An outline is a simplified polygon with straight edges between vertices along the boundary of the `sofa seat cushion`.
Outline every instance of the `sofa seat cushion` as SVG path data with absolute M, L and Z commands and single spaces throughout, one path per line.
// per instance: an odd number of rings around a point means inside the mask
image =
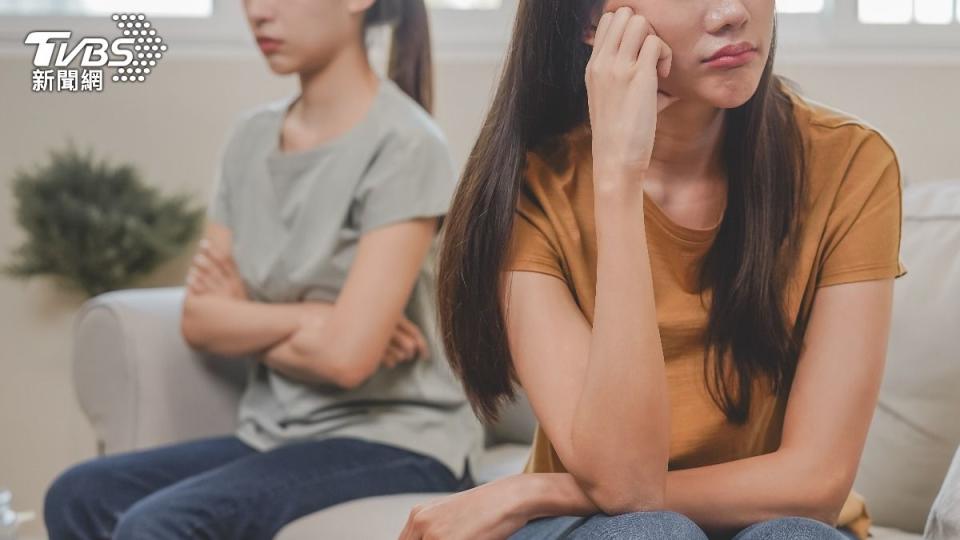
M 477 471 L 473 471 L 474 480 L 479 484 L 486 483 L 494 479 L 515 474 L 521 473 L 524 467 L 530 451 L 530 446 L 526 444 L 508 443 L 502 443 L 489 448 L 481 455 L 477 465 Z
M 898 529 L 872 526 L 870 529 L 871 540 L 923 540 L 923 536 L 919 534 L 907 532 Z
M 314 540 L 320 538 L 332 538 L 346 540 L 396 540 L 405 523 L 413 506 L 449 494 L 441 492 L 388 495 L 364 498 L 336 505 L 306 516 L 287 525 L 276 536 L 276 540 Z M 521 472 L 529 453 L 529 445 L 510 443 L 504 443 L 488 448 L 482 455 L 473 474 L 477 483 L 485 483 L 497 478 Z
M 315 512 L 292 522 L 279 531 L 274 540 L 309 540 L 326 539 L 349 540 L 396 540 L 403 528 L 413 506 L 446 495 L 446 493 L 436 492 L 388 495 L 363 498 L 336 505 L 321 511 Z

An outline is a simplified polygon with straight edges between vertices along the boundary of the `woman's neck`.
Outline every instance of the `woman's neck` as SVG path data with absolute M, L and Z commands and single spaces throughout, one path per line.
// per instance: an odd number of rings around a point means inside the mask
M 722 147 L 723 127 L 726 111 L 697 101 L 681 99 L 667 108 L 659 115 L 655 137 L 655 144 L 651 155 L 650 176 L 661 179 L 666 182 L 701 181 L 722 176 Z
M 346 47 L 320 70 L 300 72 L 300 94 L 290 109 L 284 121 L 283 146 L 288 149 L 310 147 L 331 139 L 347 131 L 365 116 L 378 91 L 379 77 L 372 68 L 362 47 Z

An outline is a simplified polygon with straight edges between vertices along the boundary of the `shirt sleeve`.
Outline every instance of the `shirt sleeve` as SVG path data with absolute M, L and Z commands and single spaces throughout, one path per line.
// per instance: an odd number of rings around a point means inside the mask
M 565 279 L 559 245 L 552 225 L 543 210 L 525 185 L 521 192 L 515 213 L 504 271 L 532 271 L 554 276 L 562 280 Z
M 221 144 L 218 155 L 218 160 L 215 170 L 213 191 L 208 200 L 206 216 L 208 222 L 216 222 L 231 228 L 231 222 L 230 199 L 231 179 L 234 175 L 232 164 L 235 160 L 235 150 L 238 144 L 240 130 L 242 125 L 249 116 L 250 112 L 244 112 L 232 123 L 228 130 L 225 142 Z
M 207 207 L 206 217 L 208 222 L 214 222 L 228 226 L 230 222 L 229 215 L 229 202 L 228 187 L 225 177 L 222 155 L 216 167 L 214 188 Z
M 828 223 L 826 239 L 827 243 L 817 283 L 818 287 L 842 283 L 887 278 L 899 278 L 908 272 L 900 257 L 902 214 L 902 184 L 900 164 L 896 153 L 884 136 L 873 129 L 855 153 L 844 176 Z
M 361 235 L 380 226 L 423 217 L 442 217 L 447 213 L 457 182 L 457 175 L 445 139 L 435 131 L 426 131 L 415 137 L 393 137 L 387 140 L 375 156 L 357 187 L 352 210 L 352 219 L 358 225 Z

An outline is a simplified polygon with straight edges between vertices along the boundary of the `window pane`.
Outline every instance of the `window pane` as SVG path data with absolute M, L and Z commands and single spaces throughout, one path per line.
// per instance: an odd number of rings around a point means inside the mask
M 94 16 L 121 13 L 137 12 L 152 16 L 206 17 L 212 15 L 213 0 L 0 0 L 0 14 L 29 15 L 85 15 Z
M 864 23 L 907 23 L 911 22 L 913 15 L 913 0 L 859 0 L 858 5 L 858 17 L 860 21 Z
M 496 9 L 501 6 L 502 0 L 426 0 L 426 4 L 431 8 L 452 9 Z
M 776 0 L 776 8 L 778 12 L 787 13 L 818 13 L 822 11 L 824 6 L 824 0 Z
M 140 0 L 136 1 L 124 0 L 82 0 L 86 12 L 93 14 L 105 14 L 129 12 L 143 13 L 153 16 L 192 16 L 203 17 L 212 15 L 212 0 Z
M 935 24 L 943 24 L 950 23 L 952 17 L 953 7 L 953 0 L 914 0 L 914 13 L 916 21 L 920 23 Z
M 81 4 L 80 0 L 0 0 L 0 14 L 27 15 L 66 14 L 81 13 Z

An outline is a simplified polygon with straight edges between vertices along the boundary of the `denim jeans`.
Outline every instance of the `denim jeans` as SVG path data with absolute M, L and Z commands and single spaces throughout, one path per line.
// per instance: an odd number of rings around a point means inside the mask
M 507 540 L 608 540 L 612 539 L 651 540 L 708 540 L 707 534 L 691 520 L 682 514 L 669 511 L 630 512 L 612 516 L 600 513 L 587 516 L 553 516 L 533 520 L 511 535 Z M 737 533 L 731 540 L 847 540 L 857 538 L 849 530 L 832 527 L 812 519 L 800 517 L 786 517 L 752 524 Z
M 202 538 L 219 539 L 270 539 L 286 524 L 302 516 L 339 503 L 363 497 L 411 492 L 449 492 L 472 488 L 475 484 L 468 468 L 459 480 L 443 463 L 431 457 L 392 446 L 353 438 L 332 438 L 288 444 L 266 452 L 257 451 L 234 436 L 220 436 L 97 458 L 74 465 L 59 475 L 45 494 L 44 519 L 51 540 L 116 538 L 141 540 Z

